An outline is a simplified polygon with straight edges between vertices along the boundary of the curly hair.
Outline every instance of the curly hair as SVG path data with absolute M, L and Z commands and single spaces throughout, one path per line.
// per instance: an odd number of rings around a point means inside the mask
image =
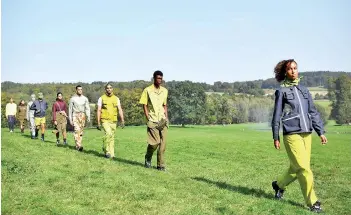
M 275 75 L 275 79 L 279 82 L 283 81 L 285 79 L 286 73 L 286 67 L 292 63 L 293 62 L 297 64 L 297 62 L 293 59 L 289 59 L 287 60 L 283 60 L 281 61 L 275 66 L 274 71 Z

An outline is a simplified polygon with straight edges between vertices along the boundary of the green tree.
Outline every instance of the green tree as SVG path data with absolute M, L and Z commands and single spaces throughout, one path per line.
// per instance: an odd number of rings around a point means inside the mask
M 335 100 L 333 101 L 332 108 L 332 118 L 334 118 L 338 124 L 351 124 L 351 78 L 345 75 L 343 75 L 336 79 L 335 84 Z
M 174 84 L 168 88 L 169 92 L 168 109 L 169 107 L 169 116 L 171 123 L 180 124 L 184 125 L 187 124 L 199 124 L 205 122 L 206 100 L 206 96 L 204 88 L 201 85 L 195 84 L 189 81 L 182 82 L 178 82 Z

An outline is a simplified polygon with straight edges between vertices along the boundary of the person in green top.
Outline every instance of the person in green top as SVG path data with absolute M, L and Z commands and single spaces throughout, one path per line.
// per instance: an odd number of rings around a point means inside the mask
M 147 144 L 148 142 L 147 151 L 145 157 L 145 168 L 151 168 L 151 162 L 154 151 L 158 148 L 157 157 L 157 169 L 161 171 L 165 171 L 165 164 L 164 157 L 168 127 L 167 100 L 168 94 L 168 90 L 161 86 L 163 78 L 163 73 L 160 71 L 155 71 L 153 75 L 154 83 L 144 89 L 140 99 L 139 103 L 143 105 L 144 114 L 147 120 L 147 131 L 148 137 Z

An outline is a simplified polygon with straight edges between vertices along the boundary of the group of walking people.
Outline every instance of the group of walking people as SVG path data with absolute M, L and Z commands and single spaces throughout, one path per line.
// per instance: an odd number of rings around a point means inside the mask
M 282 85 L 275 91 L 275 102 L 272 122 L 273 142 L 275 149 L 280 149 L 280 140 L 279 129 L 283 127 L 283 137 L 284 143 L 290 163 L 289 169 L 271 184 L 277 199 L 282 199 L 288 185 L 298 179 L 307 206 L 314 212 L 322 212 L 321 203 L 316 196 L 313 186 L 313 176 L 310 166 L 310 160 L 312 139 L 311 134 L 314 129 L 320 137 L 322 145 L 327 143 L 322 119 L 315 107 L 309 90 L 299 83 L 300 79 L 298 75 L 297 64 L 294 59 L 279 61 L 274 70 L 276 80 Z M 158 148 L 157 157 L 157 169 L 165 172 L 165 164 L 164 157 L 168 127 L 168 115 L 167 104 L 168 90 L 161 86 L 163 75 L 162 71 L 155 71 L 153 75 L 154 83 L 143 90 L 139 103 L 142 104 L 147 122 L 147 146 L 144 163 L 145 168 L 151 168 L 151 162 L 154 151 Z M 62 133 L 64 144 L 67 144 L 66 135 L 67 117 L 74 130 L 74 138 L 77 150 L 83 151 L 82 141 L 83 131 L 86 121 L 90 122 L 90 108 L 88 99 L 83 94 L 82 88 L 79 84 L 76 88 L 76 94 L 70 99 L 67 114 L 67 106 L 63 100 L 62 93 L 57 93 L 57 99 L 52 108 L 57 141 L 59 145 L 59 133 Z M 103 144 L 103 151 L 106 158 L 114 158 L 114 138 L 119 114 L 122 128 L 124 127 L 124 117 L 120 99 L 113 92 L 112 85 L 108 84 L 105 87 L 105 94 L 99 98 L 97 111 L 98 131 L 102 128 L 105 132 Z M 31 121 L 32 138 L 37 138 L 39 128 L 41 128 L 41 138 L 44 142 L 45 122 L 45 112 L 48 106 L 39 92 L 37 101 L 34 94 L 25 109 L 24 101 L 20 101 L 18 112 L 21 128 L 23 133 L 25 115 Z M 12 132 L 16 115 L 16 105 L 12 100 L 6 107 L 6 115 L 8 119 L 10 131 Z

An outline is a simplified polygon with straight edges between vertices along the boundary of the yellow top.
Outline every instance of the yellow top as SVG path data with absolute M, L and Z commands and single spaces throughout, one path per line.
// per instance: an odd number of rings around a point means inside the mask
M 11 115 L 16 116 L 17 110 L 17 105 L 14 103 L 8 103 L 6 106 L 6 112 L 5 114 L 7 118 L 10 114 Z
M 120 105 L 120 101 L 118 97 L 112 94 L 111 96 L 108 96 L 105 94 L 99 98 L 98 102 L 98 106 L 101 106 L 101 121 L 104 122 L 108 121 L 109 122 L 117 122 L 118 118 L 117 120 L 118 106 Z
M 153 122 L 158 122 L 162 119 L 166 119 L 164 108 L 165 105 L 167 105 L 168 90 L 162 86 L 161 85 L 159 89 L 155 88 L 154 83 L 150 86 L 145 88 L 141 96 L 139 103 L 143 104 L 148 106 L 149 114 L 149 120 Z

